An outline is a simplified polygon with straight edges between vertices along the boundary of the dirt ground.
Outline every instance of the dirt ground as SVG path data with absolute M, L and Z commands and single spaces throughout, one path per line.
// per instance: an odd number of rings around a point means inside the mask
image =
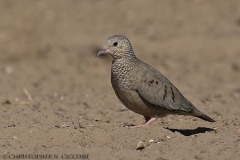
M 207 1 L 201 0 L 165 1 L 126 1 L 114 0 L 110 1 L 54 0 L 0 0 L 0 7 L 0 155 L 0 159 L 13 159 L 12 155 L 23 154 L 55 154 L 59 156 L 64 155 L 79 155 L 84 154 L 89 159 L 129 159 L 186 160 L 190 159 L 237 160 L 240 156 L 240 2 L 236 0 L 219 0 Z M 136 54 L 141 59 L 150 64 L 160 71 L 194 104 L 202 111 L 218 122 L 210 123 L 194 117 L 178 116 L 169 116 L 159 119 L 149 127 L 133 129 L 124 127 L 125 124 L 140 124 L 144 122 L 143 117 L 132 112 L 125 108 L 116 97 L 110 83 L 111 56 L 96 58 L 95 54 L 101 48 L 107 37 L 115 34 L 121 34 L 127 36 L 131 41 Z M 136 146 L 141 140 L 146 147 L 136 150 Z M 79 159 L 85 157 L 68 157 Z

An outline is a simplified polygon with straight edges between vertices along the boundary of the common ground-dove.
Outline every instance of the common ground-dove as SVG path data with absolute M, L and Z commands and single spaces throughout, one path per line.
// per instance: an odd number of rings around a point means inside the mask
M 160 117 L 163 117 L 169 114 L 176 114 L 191 115 L 202 119 L 210 122 L 214 122 L 214 120 L 203 113 L 196 108 L 189 100 L 185 98 L 177 88 L 163 75 L 160 72 L 144 62 L 138 59 L 135 55 L 131 44 L 129 40 L 125 36 L 119 35 L 116 35 L 109 37 L 104 45 L 103 49 L 98 52 L 97 55 L 98 56 L 105 54 L 110 54 L 113 58 L 111 70 L 111 82 L 114 90 L 117 96 L 122 103 L 129 109 L 139 114 L 144 116 L 146 121 L 144 125 L 139 125 L 135 127 L 145 126 L 149 125 Z

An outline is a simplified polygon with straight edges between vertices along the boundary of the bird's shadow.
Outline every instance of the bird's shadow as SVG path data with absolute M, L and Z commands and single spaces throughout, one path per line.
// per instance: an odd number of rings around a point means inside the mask
M 164 128 L 167 129 L 173 132 L 178 132 L 183 135 L 186 136 L 196 135 L 196 134 L 208 132 L 214 131 L 215 130 L 211 128 L 201 127 L 197 127 L 199 128 L 191 129 L 180 129 L 168 128 Z

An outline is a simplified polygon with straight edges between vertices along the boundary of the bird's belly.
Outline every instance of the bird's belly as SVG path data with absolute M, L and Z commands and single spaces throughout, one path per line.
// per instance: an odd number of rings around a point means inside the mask
M 143 102 L 139 96 L 136 91 L 131 90 L 119 89 L 114 89 L 117 96 L 122 103 L 129 109 L 134 112 L 144 116 L 149 116 L 151 117 L 157 115 L 157 112 L 148 106 Z

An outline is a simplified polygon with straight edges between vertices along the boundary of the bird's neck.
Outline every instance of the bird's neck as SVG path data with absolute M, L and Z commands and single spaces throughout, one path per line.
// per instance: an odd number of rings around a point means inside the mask
M 135 54 L 131 55 L 127 54 L 129 55 L 124 55 L 123 57 L 114 59 L 113 58 L 112 65 L 115 65 L 119 67 L 127 67 L 132 65 L 135 64 L 135 63 L 137 59 L 138 58 L 134 55 Z
M 132 49 L 131 47 L 130 50 L 129 48 L 127 52 L 126 50 L 124 55 L 123 53 L 123 58 L 131 58 L 129 59 L 134 58 L 132 59 L 136 58 L 136 57 L 133 50 Z

